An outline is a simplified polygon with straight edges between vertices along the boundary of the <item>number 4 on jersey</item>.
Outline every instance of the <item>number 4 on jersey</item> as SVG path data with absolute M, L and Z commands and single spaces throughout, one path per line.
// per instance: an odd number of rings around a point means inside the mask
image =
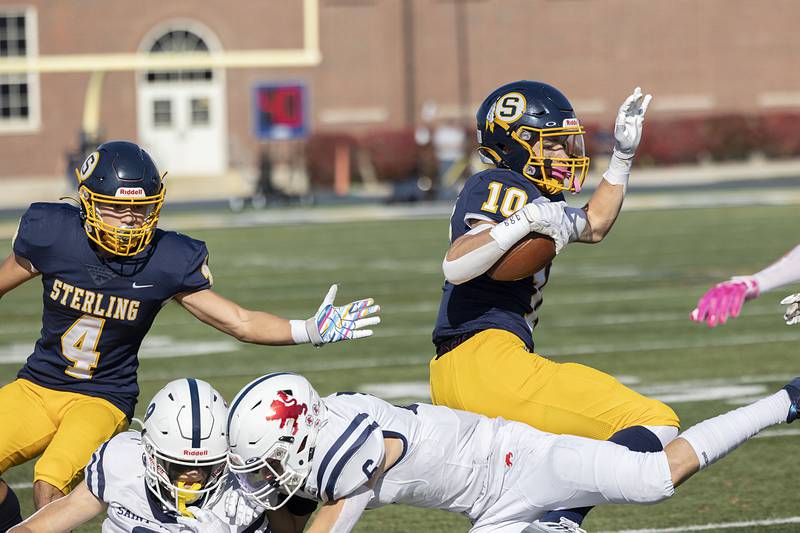
M 66 374 L 78 379 L 91 379 L 93 372 L 99 361 L 100 353 L 96 349 L 105 323 L 105 319 L 88 315 L 84 315 L 73 323 L 61 337 L 61 346 L 63 356 L 75 364 L 64 370 Z

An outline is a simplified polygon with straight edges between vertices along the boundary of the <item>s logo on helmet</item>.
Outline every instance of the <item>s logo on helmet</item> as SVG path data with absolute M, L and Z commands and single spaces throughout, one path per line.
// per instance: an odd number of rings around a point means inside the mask
M 304 414 L 308 412 L 307 404 L 299 404 L 295 398 L 291 398 L 285 391 L 278 391 L 278 399 L 273 400 L 270 407 L 273 411 L 272 415 L 266 417 L 267 421 L 279 420 L 281 430 L 290 419 L 292 422 L 292 435 L 296 435 L 298 428 L 298 422 Z
M 495 104 L 494 115 L 500 120 L 509 123 L 515 122 L 522 116 L 527 106 L 526 98 L 520 92 L 511 92 L 500 97 Z
M 563 120 L 562 128 L 563 127 L 565 128 L 570 127 L 579 127 L 580 125 L 579 120 L 576 118 L 567 118 Z
M 81 183 L 87 179 L 91 176 L 99 161 L 100 153 L 96 151 L 89 155 L 81 166 L 78 177 Z

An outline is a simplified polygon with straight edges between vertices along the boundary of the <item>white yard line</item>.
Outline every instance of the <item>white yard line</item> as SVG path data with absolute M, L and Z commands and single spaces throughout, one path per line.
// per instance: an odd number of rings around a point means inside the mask
M 800 524 L 800 516 L 783 518 L 759 520 L 722 523 L 712 523 L 700 525 L 682 526 L 663 528 L 633 529 L 627 530 L 618 530 L 598 532 L 599 533 L 672 533 L 702 531 L 725 529 L 739 529 L 759 527 L 765 527 L 790 524 Z

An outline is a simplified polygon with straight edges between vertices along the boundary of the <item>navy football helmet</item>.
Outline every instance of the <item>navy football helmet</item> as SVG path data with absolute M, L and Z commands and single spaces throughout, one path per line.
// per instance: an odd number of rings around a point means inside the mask
M 165 195 L 162 175 L 149 155 L 136 144 L 124 141 L 113 141 L 102 144 L 87 157 L 80 168 L 75 170 L 79 185 L 78 190 L 85 230 L 90 240 L 104 250 L 118 256 L 134 256 L 143 250 L 153 238 Z M 142 222 L 131 226 L 111 224 L 102 217 L 112 212 L 123 212 L 129 210 Z
M 585 132 L 566 97 L 556 88 L 541 82 L 522 80 L 501 86 L 490 94 L 482 103 L 476 114 L 479 152 L 483 159 L 499 167 L 511 169 L 530 178 L 543 193 L 552 195 L 564 190 L 579 192 L 588 171 L 589 159 L 585 153 L 583 138 Z

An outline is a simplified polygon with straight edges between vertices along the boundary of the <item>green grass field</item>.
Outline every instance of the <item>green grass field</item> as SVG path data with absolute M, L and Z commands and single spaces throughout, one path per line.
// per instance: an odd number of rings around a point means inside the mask
M 747 304 L 741 317 L 713 330 L 690 322 L 687 315 L 706 288 L 730 275 L 757 271 L 796 244 L 800 210 L 787 206 L 625 212 L 607 241 L 595 246 L 571 245 L 556 259 L 536 335 L 537 351 L 556 360 L 581 362 L 611 373 L 642 392 L 667 400 L 680 415 L 685 427 L 782 386 L 800 370 L 797 354 L 800 329 L 784 326 L 778 301 L 790 290 L 779 290 Z M 324 394 L 339 390 L 391 391 L 391 401 L 419 399 L 428 375 L 427 363 L 432 351 L 430 333 L 435 319 L 442 280 L 440 265 L 447 242 L 447 220 L 439 219 L 210 230 L 191 232 L 208 243 L 216 290 L 246 306 L 300 319 L 312 314 L 332 281 L 340 284 L 338 303 L 369 295 L 381 304 L 383 321 L 372 339 L 317 348 L 305 347 L 267 348 L 240 344 L 203 325 L 173 303 L 162 311 L 143 350 L 139 377 L 142 393 L 136 416 L 141 416 L 149 398 L 168 380 L 189 375 L 210 381 L 229 399 L 250 379 L 269 371 L 288 370 L 304 373 Z M 680 526 L 787 518 L 798 516 L 796 491 L 798 431 L 772 432 L 746 444 L 732 456 L 687 482 L 672 500 L 655 506 L 609 506 L 595 510 L 584 525 L 592 532 L 666 528 L 681 532 Z M 5 296 L 0 304 L 0 384 L 11 381 L 38 335 L 41 309 L 41 285 L 35 280 Z M 440 512 L 396 506 L 368 512 L 357 527 L 359 532 L 457 532 L 469 529 L 465 518 Z M 32 511 L 30 483 L 33 463 L 10 470 L 4 478 L 17 487 L 26 515 Z M 798 523 L 769 526 L 769 532 L 799 531 Z M 100 531 L 99 518 L 78 531 Z M 739 531 L 767 530 L 766 524 L 735 529 Z

